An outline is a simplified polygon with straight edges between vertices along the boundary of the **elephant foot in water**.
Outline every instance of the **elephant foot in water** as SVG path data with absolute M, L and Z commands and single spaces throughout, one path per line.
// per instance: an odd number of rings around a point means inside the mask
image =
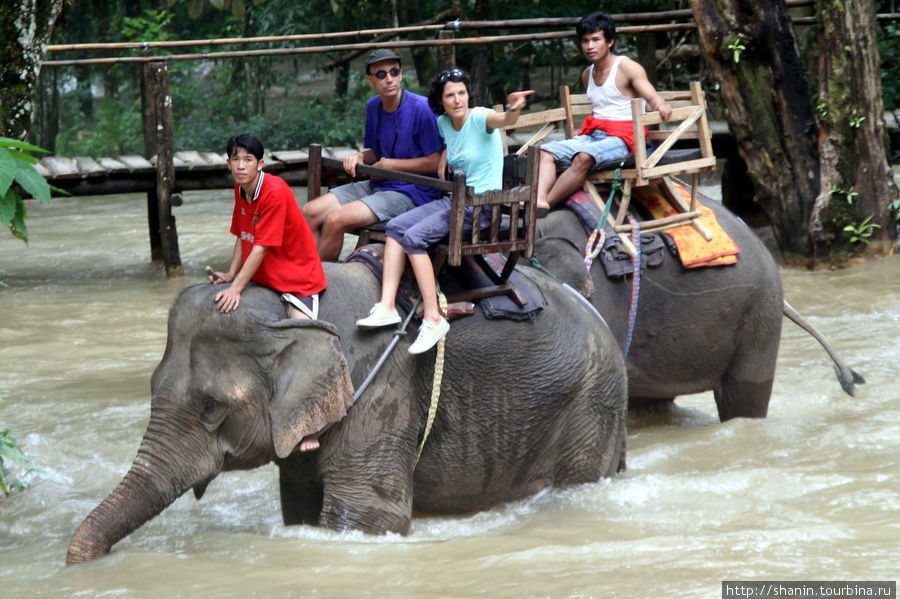
M 714 392 L 720 421 L 724 422 L 730 419 L 739 417 L 752 418 L 765 418 L 771 396 L 774 378 L 760 382 L 741 380 L 737 379 L 728 372 L 721 379 L 722 389 Z
M 361 530 L 370 534 L 377 534 L 394 533 L 402 535 L 408 534 L 411 522 L 411 509 L 404 515 L 399 514 L 375 505 L 351 505 L 334 497 L 328 497 L 323 503 L 322 511 L 318 522 L 320 526 L 340 531 L 345 530 Z

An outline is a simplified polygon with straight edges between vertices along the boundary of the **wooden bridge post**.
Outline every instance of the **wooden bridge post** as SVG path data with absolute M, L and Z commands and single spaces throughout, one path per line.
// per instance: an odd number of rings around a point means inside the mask
M 455 46 L 451 44 L 438 46 L 438 57 L 439 69 L 443 70 L 453 68 L 456 66 L 455 59 Z M 441 40 L 452 40 L 455 36 L 454 32 L 449 30 L 440 30 L 437 37 Z
M 151 244 L 151 259 L 163 259 L 167 277 L 183 276 L 184 272 L 181 264 L 175 219 L 171 209 L 171 199 L 175 176 L 174 165 L 174 131 L 172 101 L 166 63 L 160 61 L 145 63 L 142 70 L 142 93 L 145 145 L 145 152 L 156 154 L 156 173 L 155 192 L 148 192 L 148 222 Z

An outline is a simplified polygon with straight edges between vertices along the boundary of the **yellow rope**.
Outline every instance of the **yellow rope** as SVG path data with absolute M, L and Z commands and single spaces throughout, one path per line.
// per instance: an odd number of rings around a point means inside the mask
M 430 433 L 436 414 L 440 395 L 444 363 L 444 355 L 446 335 L 438 341 L 436 355 L 433 378 L 431 399 L 424 434 L 417 450 L 415 462 L 418 462 L 422 452 L 425 443 Z M 447 313 L 447 303 L 446 298 L 439 288 L 437 292 L 441 312 L 446 315 Z

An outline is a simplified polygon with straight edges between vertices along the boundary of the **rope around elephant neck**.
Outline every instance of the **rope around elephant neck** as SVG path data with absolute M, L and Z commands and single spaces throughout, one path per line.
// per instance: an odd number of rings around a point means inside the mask
M 603 248 L 607 237 L 606 230 L 607 223 L 616 191 L 622 189 L 621 167 L 615 170 L 614 177 L 612 182 L 609 196 L 605 204 L 601 215 L 587 242 L 584 252 L 585 256 L 584 261 L 587 270 L 589 273 L 594 260 Z
M 421 441 L 418 447 L 415 458 L 415 464 L 417 464 L 422 453 L 426 441 L 430 433 L 435 418 L 440 396 L 443 373 L 445 344 L 446 339 L 446 335 L 438 341 L 435 361 L 431 399 L 428 411 L 425 430 Z M 445 296 L 438 287 L 437 293 L 440 309 L 442 313 L 447 314 L 447 301 Z

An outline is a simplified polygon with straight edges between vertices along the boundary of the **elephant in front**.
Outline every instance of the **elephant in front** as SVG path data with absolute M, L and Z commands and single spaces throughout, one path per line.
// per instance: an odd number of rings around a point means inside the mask
M 630 348 L 626 357 L 630 405 L 672 400 L 680 395 L 713 391 L 720 420 L 742 417 L 766 417 L 771 394 L 781 333 L 782 313 L 816 337 L 833 359 L 843 389 L 852 396 L 855 385 L 865 380 L 841 361 L 820 334 L 783 300 L 780 273 L 769 251 L 746 223 L 715 201 L 704 203 L 715 213 L 719 224 L 741 249 L 736 265 L 684 269 L 676 257 L 668 255 L 658 267 L 642 269 Z M 536 243 L 536 258 L 542 266 L 589 298 L 606 320 L 624 353 L 628 328 L 628 317 L 633 295 L 632 277 L 609 279 L 598 262 L 587 272 L 583 254 L 589 237 L 575 213 L 566 209 L 551 212 L 539 223 L 541 236 Z
M 150 420 L 133 464 L 119 485 L 85 519 L 70 542 L 67 563 L 86 562 L 110 551 L 113 545 L 165 509 L 190 488 L 199 500 L 208 485 L 221 471 L 256 468 L 273 461 L 278 465 L 282 515 L 286 524 L 308 523 L 339 530 L 356 529 L 371 533 L 408 533 L 413 512 L 466 513 L 526 497 L 547 488 L 596 481 L 624 469 L 628 386 L 621 351 L 598 313 L 581 296 L 535 269 L 527 274 L 541 287 L 547 305 L 535 317 L 521 322 L 483 318 L 480 312 L 454 320 L 446 341 L 442 382 L 435 421 L 417 463 L 416 456 L 430 404 L 436 350 L 410 356 L 404 336 L 354 403 L 354 390 L 366 379 L 393 337 L 392 330 L 357 330 L 355 323 L 379 297 L 381 284 L 363 263 L 325 264 L 329 287 L 321 298 L 319 320 L 289 320 L 276 292 L 252 285 L 245 290 L 238 311 L 221 315 L 213 302 L 217 285 L 198 285 L 183 290 L 170 311 L 166 351 L 151 380 Z M 316 452 L 298 452 L 300 439 L 319 430 L 321 446 Z

